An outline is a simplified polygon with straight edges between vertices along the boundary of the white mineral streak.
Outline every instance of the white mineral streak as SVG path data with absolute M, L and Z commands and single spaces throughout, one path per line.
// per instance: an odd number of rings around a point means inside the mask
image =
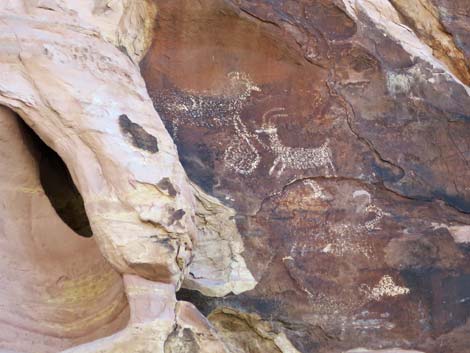
M 356 20 L 357 25 L 361 27 L 361 22 L 357 20 L 360 14 L 365 15 L 373 22 L 376 27 L 398 44 L 413 57 L 419 58 L 428 63 L 434 68 L 443 72 L 447 80 L 453 81 L 461 85 L 470 96 L 470 88 L 460 81 L 449 69 L 445 64 L 434 56 L 432 48 L 420 40 L 416 34 L 408 27 L 403 23 L 397 11 L 388 0 L 343 0 L 346 10 L 351 17 Z
M 454 239 L 455 243 L 470 243 L 470 226 L 466 225 L 462 225 L 460 226 L 452 226 L 448 228 L 450 233 Z
M 285 334 L 285 333 L 281 332 L 274 337 L 273 341 L 279 350 L 283 353 L 300 353 L 293 345 L 290 341 Z
M 468 225 L 449 225 L 441 223 L 434 223 L 435 222 L 431 223 L 431 225 L 434 230 L 442 228 L 447 229 L 453 238 L 456 243 L 470 243 L 470 226 Z
M 155 9 L 150 1 L 112 0 L 67 1 L 63 0 L 9 0 L 0 2 L 0 104 L 17 113 L 65 162 L 83 198 L 94 236 L 103 255 L 121 274 L 143 276 L 159 286 L 169 285 L 172 294 L 181 284 L 194 255 L 193 271 L 198 278 L 188 280 L 189 285 L 212 295 L 223 295 L 231 291 L 236 293 L 253 288 L 256 283 L 247 268 L 241 255 L 244 246 L 231 218 L 233 212 L 191 185 L 179 161 L 176 148 L 154 108 L 136 64 L 148 48 Z M 152 344 L 152 352 L 163 352 L 163 342 L 174 326 L 174 315 L 167 319 L 163 314 L 149 324 L 133 322 L 128 330 L 87 348 L 75 348 L 74 352 L 136 352 Z M 150 341 L 134 342 L 133 330 L 140 335 L 146 330 Z M 206 268 L 213 258 L 212 252 L 219 252 L 215 260 L 222 262 Z M 109 348 L 108 340 L 114 340 L 119 341 L 119 348 Z M 162 297 L 157 293 L 152 300 L 167 302 L 168 296 Z M 137 289 L 127 286 L 130 299 Z M 138 310 L 131 300 L 131 317 Z M 203 229 L 204 223 L 205 219 L 211 228 Z

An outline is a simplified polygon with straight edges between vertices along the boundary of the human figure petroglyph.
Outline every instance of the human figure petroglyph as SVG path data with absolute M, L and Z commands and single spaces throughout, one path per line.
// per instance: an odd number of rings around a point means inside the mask
M 249 132 L 238 115 L 234 119 L 234 126 L 237 138 L 232 139 L 224 154 L 224 161 L 226 166 L 240 174 L 245 175 L 250 175 L 260 163 L 261 157 L 253 143 L 252 144 L 251 139 L 255 139 L 259 141 L 257 136 Z
M 272 118 L 286 117 L 288 116 L 285 112 L 285 108 L 280 107 L 269 109 L 263 116 L 262 121 L 262 128 L 256 131 L 259 133 L 267 134 L 269 141 L 268 147 L 276 154 L 276 156 L 269 171 L 270 176 L 278 166 L 277 177 L 281 176 L 285 168 L 289 168 L 299 170 L 315 169 L 320 167 L 324 167 L 327 176 L 336 175 L 336 170 L 332 160 L 332 154 L 329 145 L 330 141 L 328 137 L 321 146 L 310 148 L 285 146 L 280 139 L 278 133 L 277 128 L 271 121 Z

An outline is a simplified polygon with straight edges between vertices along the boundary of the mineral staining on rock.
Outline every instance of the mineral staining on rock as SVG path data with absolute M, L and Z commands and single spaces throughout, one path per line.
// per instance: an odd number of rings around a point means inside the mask
M 299 353 L 299 351 L 294 347 L 280 327 L 275 327 L 270 323 L 261 319 L 261 317 L 255 314 L 245 313 L 229 308 L 221 308 L 214 310 L 208 317 L 209 321 L 215 326 L 226 345 L 231 352 L 244 352 L 261 353 L 265 352 L 276 353 Z
M 1 189 L 0 226 L 1 312 L 0 349 L 21 353 L 141 352 L 274 353 L 406 352 L 459 353 L 469 348 L 470 284 L 469 230 L 470 194 L 469 175 L 469 12 L 467 0 L 319 0 L 311 1 L 229 0 L 61 1 L 12 0 L 0 2 L 0 130 Z M 67 227 L 57 198 L 61 188 L 50 193 L 43 175 L 53 175 L 54 168 L 40 162 L 20 118 L 64 161 L 85 209 L 78 213 L 87 221 L 67 224 L 86 224 L 94 238 L 84 240 Z M 176 299 L 176 291 L 199 307 Z
M 1 268 L 5 276 L 0 292 L 3 310 L 0 348 L 25 353 L 57 352 L 69 348 L 66 352 L 164 352 L 166 341 L 181 326 L 186 335 L 194 335 L 201 352 L 225 352 L 223 345 L 205 318 L 193 306 L 176 301 L 175 294 L 191 272 L 199 275 L 191 282 L 214 296 L 251 289 L 257 284 L 242 258 L 243 244 L 232 217 L 233 211 L 191 184 L 179 161 L 176 148 L 153 106 L 136 63 L 146 51 L 156 9 L 150 1 L 135 2 L 127 0 L 108 2 L 90 0 L 77 3 L 70 1 L 17 1 L 0 3 L 0 71 L 0 98 L 2 125 L 14 129 L 3 129 L 1 156 L 9 167 L 1 175 L 7 194 L 1 222 L 0 234 L 4 243 Z M 93 235 L 93 239 L 83 239 L 66 227 L 55 213 L 39 183 L 38 172 L 27 146 L 31 145 L 22 134 L 15 119 L 21 119 L 63 160 L 82 199 Z M 221 249 L 220 264 L 211 263 L 207 249 Z M 206 232 L 202 216 L 213 227 Z
M 470 102 L 468 82 L 468 8 L 463 1 L 430 0 L 424 1 L 353 0 L 283 1 L 205 0 L 197 2 L 160 0 L 153 44 L 140 66 L 155 107 L 178 145 L 181 161 L 193 182 L 235 209 L 237 225 L 245 242 L 245 260 L 259 282 L 255 289 L 237 296 L 210 299 L 185 292 L 205 313 L 227 309 L 278 324 L 295 349 L 301 352 L 345 352 L 360 347 L 357 351 L 416 351 L 432 353 L 457 352 L 470 341 L 462 336 L 470 311 L 465 301 L 468 284 L 468 234 L 470 195 L 468 157 Z M 233 350 L 246 351 L 252 339 L 252 350 L 263 346 L 254 328 L 241 325 L 228 336 Z M 233 103 L 243 90 L 233 82 L 234 71 L 249 80 L 251 89 L 234 109 Z
M 129 309 L 121 277 L 105 260 L 93 240 L 80 237 L 59 218 L 51 204 L 40 182 L 40 169 L 37 150 L 30 150 L 34 145 L 19 118 L 8 109 L 0 108 L 0 159 L 2 167 L 0 172 L 1 188 L 0 227 L 1 247 L 0 266 L 1 270 L 0 303 L 1 312 L 0 335 L 0 352 L 4 349 L 15 352 L 57 352 L 74 345 L 108 336 L 124 327 L 129 319 Z M 58 171 L 48 169 L 49 175 L 55 175 Z
M 138 148 L 149 152 L 151 153 L 155 153 L 159 151 L 157 138 L 147 132 L 139 125 L 131 121 L 126 114 L 119 115 L 119 125 L 122 133 L 127 137 L 128 137 L 133 145 Z

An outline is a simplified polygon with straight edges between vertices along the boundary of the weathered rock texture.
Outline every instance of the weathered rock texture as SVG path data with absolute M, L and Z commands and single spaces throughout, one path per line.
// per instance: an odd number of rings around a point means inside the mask
M 130 315 L 121 277 L 104 259 L 94 241 L 78 236 L 57 216 L 40 182 L 39 149 L 15 115 L 5 108 L 0 108 L 0 117 L 1 200 L 0 215 L 1 254 L 0 261 L 1 274 L 0 299 L 1 318 L 0 323 L 0 347 L 19 352 L 57 352 L 67 347 L 108 335 L 125 326 Z M 25 345 L 30 346 L 29 350 L 25 349 Z
M 190 353 L 363 353 L 455 353 L 468 351 L 470 304 L 470 87 L 470 7 L 467 0 L 197 0 L 8 0 L 0 2 L 0 244 L 0 352 L 21 353 Z
M 177 145 L 182 163 L 192 180 L 209 193 L 236 210 L 236 221 L 245 243 L 245 259 L 259 283 L 255 289 L 239 296 L 211 299 L 188 290 L 179 295 L 195 303 L 215 324 L 233 352 L 290 351 L 277 346 L 273 338 L 283 334 L 298 352 L 342 352 L 357 348 L 399 353 L 394 348 L 440 353 L 468 351 L 468 327 L 470 286 L 469 259 L 470 167 L 469 29 L 470 7 L 468 1 L 424 0 L 355 0 L 333 1 L 157 0 L 157 16 L 152 46 L 140 66 L 151 98 Z
M 19 0 L 2 2 L 0 6 L 0 94 L 2 132 L 1 143 L 2 172 L 0 183 L 3 191 L 0 235 L 3 246 L 0 251 L 2 280 L 0 288 L 1 312 L 0 348 L 25 353 L 56 352 L 69 347 L 71 352 L 179 352 L 190 344 L 201 352 L 225 352 L 225 348 L 206 319 L 191 304 L 176 302 L 175 293 L 184 283 L 208 295 L 220 296 L 252 289 L 256 283 L 242 258 L 243 244 L 233 219 L 234 212 L 190 183 L 179 161 L 176 148 L 152 104 L 137 64 L 150 43 L 156 6 L 150 1 L 53 1 Z M 93 240 L 79 238 L 75 231 L 85 236 L 93 235 Z M 31 139 L 43 146 L 35 148 Z M 66 164 L 57 171 L 54 163 L 61 165 Z M 95 340 L 115 332 L 114 336 Z

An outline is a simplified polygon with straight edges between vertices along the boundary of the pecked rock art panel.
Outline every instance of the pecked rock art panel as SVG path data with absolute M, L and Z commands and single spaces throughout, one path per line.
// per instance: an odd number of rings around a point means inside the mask
M 174 14 L 170 3 L 163 1 L 158 3 L 160 14 L 153 46 L 142 63 L 141 68 L 154 104 L 179 147 L 183 164 L 191 177 L 205 189 L 232 205 L 237 204 L 248 212 L 255 212 L 264 198 L 290 179 L 309 176 L 336 175 L 340 164 L 342 176 L 361 177 L 361 168 L 374 169 L 390 174 L 395 171 L 376 157 L 366 144 L 358 140 L 346 124 L 352 113 L 351 108 L 334 90 L 330 83 L 326 41 L 320 34 L 312 30 L 309 41 L 310 62 L 305 59 L 303 50 L 296 41 L 297 36 L 304 39 L 309 36 L 292 27 L 278 28 L 254 21 L 251 16 L 227 2 L 219 1 L 204 2 L 178 14 Z M 195 25 L 195 18 L 206 18 L 220 29 L 211 35 L 204 26 Z M 269 186 L 255 182 L 260 177 L 270 179 Z M 351 148 L 359 150 L 358 154 L 344 158 Z M 191 5 L 179 2 L 182 9 Z M 243 196 L 236 191 L 244 187 Z M 170 40 L 177 35 L 179 41 Z
M 184 168 L 195 183 L 236 210 L 236 221 L 245 243 L 245 259 L 260 284 L 247 294 L 211 300 L 194 292 L 184 291 L 179 295 L 194 302 L 206 315 L 228 307 L 276 323 L 299 352 L 343 352 L 360 346 L 375 349 L 391 347 L 440 353 L 438 346 L 455 338 L 460 342 L 449 346 L 449 352 L 465 340 L 461 334 L 469 314 L 466 302 L 468 244 L 454 239 L 466 239 L 469 194 L 468 173 L 468 89 L 458 73 L 431 52 L 422 34 L 405 21 L 390 2 L 326 1 L 227 1 L 207 0 L 197 2 L 159 0 L 153 45 L 140 66 L 155 107 L 176 142 Z M 450 302 L 459 304 L 444 306 L 439 301 L 444 297 Z

